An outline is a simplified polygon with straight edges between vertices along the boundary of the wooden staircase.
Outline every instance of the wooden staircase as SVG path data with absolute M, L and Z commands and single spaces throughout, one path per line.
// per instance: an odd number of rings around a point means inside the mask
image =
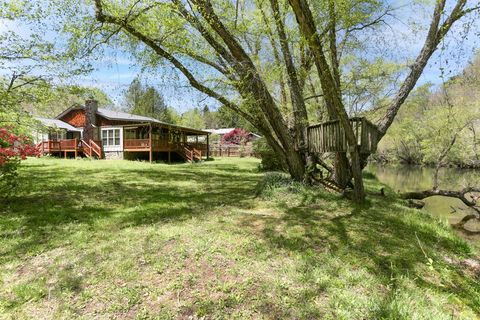
M 337 185 L 334 181 L 327 179 L 320 179 L 322 180 L 318 180 L 325 188 L 342 194 L 343 190 L 337 186 Z
M 177 152 L 185 161 L 190 162 L 198 162 L 202 160 L 202 155 L 201 151 L 190 146 L 186 144 L 182 144 L 177 148 Z
M 102 149 L 94 140 L 90 139 L 88 143 L 84 140 L 81 140 L 83 151 L 83 152 L 87 157 L 91 158 L 95 156 L 100 159 L 104 158 L 103 157 Z

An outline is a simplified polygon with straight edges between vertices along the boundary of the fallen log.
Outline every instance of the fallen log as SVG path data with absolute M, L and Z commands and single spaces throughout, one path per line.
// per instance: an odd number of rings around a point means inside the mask
M 467 195 L 469 193 L 476 192 L 480 192 L 480 187 L 467 187 L 458 191 L 437 189 L 433 189 L 427 190 L 402 193 L 399 195 L 404 199 L 411 199 L 422 200 L 429 197 L 434 196 L 442 196 L 460 199 L 464 204 L 470 207 L 475 207 L 477 199 L 480 197 L 476 196 L 469 196 L 472 198 L 468 200 Z
M 477 201 L 480 197 L 480 196 L 469 194 L 472 193 L 476 193 L 480 192 L 480 187 L 467 187 L 457 191 L 451 190 L 433 189 L 427 190 L 402 193 L 400 195 L 401 198 L 408 200 L 408 204 L 413 207 L 422 208 L 421 203 L 423 199 L 433 196 L 443 196 L 447 197 L 460 199 L 466 206 L 473 209 L 477 214 L 469 214 L 464 217 L 457 223 L 452 226 L 455 228 L 460 229 L 465 232 L 469 234 L 480 234 L 480 231 L 473 231 L 465 229 L 465 224 L 471 220 L 476 219 L 480 219 L 480 208 L 477 204 Z

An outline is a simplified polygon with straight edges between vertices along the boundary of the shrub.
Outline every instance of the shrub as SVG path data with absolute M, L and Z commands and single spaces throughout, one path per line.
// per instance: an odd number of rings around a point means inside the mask
M 253 152 L 261 158 L 260 170 L 267 171 L 273 171 L 280 170 L 285 171 L 279 158 L 268 144 L 265 138 L 261 138 L 253 142 Z
M 265 197 L 269 197 L 277 191 L 282 190 L 291 192 L 295 192 L 295 191 L 300 183 L 293 181 L 287 174 L 280 172 L 270 172 L 265 174 L 262 180 L 257 184 L 256 189 L 256 195 L 259 196 L 261 195 Z
M 7 196 L 17 186 L 17 170 L 21 160 L 25 160 L 27 156 L 40 156 L 39 151 L 26 136 L 19 136 L 11 132 L 11 128 L 0 128 L 0 196 Z
M 245 145 L 248 141 L 248 132 L 242 129 L 238 128 L 235 129 L 223 135 L 222 140 L 222 144 L 228 144 Z

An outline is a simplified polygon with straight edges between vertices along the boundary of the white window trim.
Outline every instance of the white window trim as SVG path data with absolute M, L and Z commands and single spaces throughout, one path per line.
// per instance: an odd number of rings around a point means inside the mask
M 123 151 L 123 127 L 115 126 L 110 126 L 106 127 L 101 127 L 100 137 L 102 141 L 102 145 L 103 143 L 103 132 L 108 130 L 117 129 L 119 130 L 120 134 L 120 145 L 116 146 L 118 145 L 113 146 L 103 145 L 103 150 L 108 152 L 109 151 Z

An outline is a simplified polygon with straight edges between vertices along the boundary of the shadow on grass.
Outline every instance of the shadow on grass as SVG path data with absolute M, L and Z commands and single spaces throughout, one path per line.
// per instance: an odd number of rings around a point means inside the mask
M 326 256 L 342 259 L 354 269 L 361 268 L 378 277 L 389 292 L 371 318 L 383 318 L 396 317 L 391 311 L 389 303 L 397 293 L 397 280 L 405 278 L 411 279 L 417 287 L 436 292 L 444 292 L 446 296 L 453 294 L 480 315 L 480 301 L 478 297 L 480 286 L 477 279 L 471 277 L 462 270 L 445 262 L 444 254 L 462 257 L 471 255 L 471 249 L 464 241 L 447 232 L 441 232 L 443 227 L 434 219 L 419 211 L 415 213 L 410 209 L 403 207 L 400 201 L 393 196 L 381 197 L 371 197 L 365 205 L 356 206 L 340 198 L 332 201 L 331 195 L 320 195 L 318 204 L 312 204 L 312 199 L 304 198 L 301 205 L 293 207 L 280 206 L 284 213 L 278 217 L 269 217 L 253 215 L 245 218 L 242 225 L 248 227 L 259 225 L 260 219 L 264 226 L 261 235 L 273 250 L 278 250 L 300 254 L 305 258 L 306 271 L 303 276 L 309 284 L 304 295 L 320 296 L 325 289 L 323 285 L 316 285 L 316 276 L 311 270 L 324 265 Z M 440 279 L 428 271 L 429 258 L 433 258 L 433 268 L 437 268 Z
M 253 189 L 259 178 L 250 171 L 231 165 L 210 165 L 204 168 L 198 165 L 156 166 L 126 166 L 114 169 L 85 167 L 72 161 L 66 162 L 64 167 L 57 162 L 49 163 L 47 160 L 45 164 L 29 164 L 20 176 L 21 190 L 7 202 L 0 212 L 3 221 L 0 224 L 0 233 L 4 239 L 11 239 L 14 245 L 0 247 L 0 263 L 14 255 L 21 255 L 35 250 L 43 246 L 57 246 L 75 225 L 87 226 L 93 230 L 107 227 L 111 230 L 147 224 L 177 222 L 194 217 L 201 217 L 219 207 L 232 205 L 248 209 L 254 196 Z

